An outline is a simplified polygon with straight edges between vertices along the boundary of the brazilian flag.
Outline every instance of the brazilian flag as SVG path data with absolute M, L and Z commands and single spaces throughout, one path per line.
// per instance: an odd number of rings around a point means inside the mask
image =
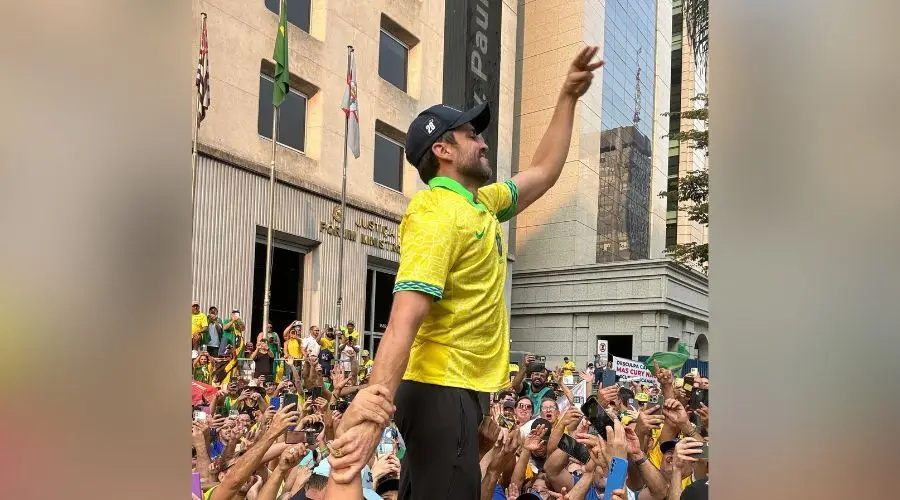
M 276 64 L 274 76 L 273 104 L 276 108 L 283 102 L 290 88 L 289 82 L 288 46 L 286 0 L 280 0 L 280 17 L 273 58 Z
M 651 373 L 655 373 L 654 360 L 660 368 L 666 368 L 672 370 L 680 369 L 686 362 L 689 358 L 690 354 L 684 343 L 678 343 L 678 352 L 656 352 L 644 361 L 645 366 Z

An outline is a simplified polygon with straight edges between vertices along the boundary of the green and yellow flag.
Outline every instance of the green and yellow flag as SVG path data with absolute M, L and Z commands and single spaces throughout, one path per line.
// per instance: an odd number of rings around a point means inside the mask
M 286 0 L 280 0 L 280 17 L 273 58 L 274 58 L 276 65 L 274 76 L 273 105 L 277 107 L 283 102 L 289 90 L 288 38 L 287 33 L 287 23 Z

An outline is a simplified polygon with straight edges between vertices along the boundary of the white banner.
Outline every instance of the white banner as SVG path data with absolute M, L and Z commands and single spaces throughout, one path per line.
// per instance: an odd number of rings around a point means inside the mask
M 650 371 L 645 368 L 642 362 L 632 360 L 613 356 L 613 366 L 617 375 L 624 379 L 645 383 L 652 383 L 656 380 Z
M 575 407 L 579 408 L 585 403 L 587 396 L 587 385 L 584 379 L 577 384 L 571 387 Z M 568 399 L 565 395 L 561 395 L 558 400 L 557 403 L 561 413 L 565 412 L 571 406 Z

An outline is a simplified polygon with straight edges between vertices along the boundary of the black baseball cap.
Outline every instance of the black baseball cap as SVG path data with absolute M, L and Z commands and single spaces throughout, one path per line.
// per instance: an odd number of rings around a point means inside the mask
M 442 134 L 468 123 L 471 123 L 476 133 L 480 133 L 486 129 L 490 123 L 491 119 L 490 109 L 486 101 L 467 111 L 461 111 L 453 107 L 443 104 L 435 105 L 420 113 L 411 123 L 407 133 L 406 142 L 406 159 L 416 167 L 426 152 Z

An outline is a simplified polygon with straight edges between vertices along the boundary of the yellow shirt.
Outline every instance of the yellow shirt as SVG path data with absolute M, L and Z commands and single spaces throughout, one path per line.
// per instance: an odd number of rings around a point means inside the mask
M 287 340 L 287 355 L 295 359 L 302 359 L 301 346 L 300 341 L 295 338 Z
M 191 318 L 192 324 L 192 335 L 199 333 L 208 328 L 208 322 L 207 315 L 201 312 L 202 313 L 192 314 Z
M 401 256 L 394 291 L 416 291 L 432 295 L 435 301 L 417 333 L 412 346 L 404 379 L 438 385 L 488 392 L 496 391 L 509 385 L 509 329 L 503 292 L 506 275 L 506 255 L 501 224 L 514 216 L 517 210 L 517 188 L 511 180 L 486 186 L 478 190 L 477 203 L 470 192 L 457 182 L 445 177 L 436 177 L 429 182 L 430 189 L 416 194 L 410 202 L 399 229 Z
M 358 375 L 361 380 L 366 377 L 368 373 L 370 373 L 373 366 L 373 360 L 369 359 L 360 366 Z
M 334 353 L 335 344 L 337 339 L 330 339 L 323 335 L 319 340 L 319 343 L 322 349 L 328 350 Z
M 572 376 L 574 371 L 576 367 L 575 363 L 571 361 L 567 362 L 565 362 L 562 366 L 562 370 L 563 376 Z

